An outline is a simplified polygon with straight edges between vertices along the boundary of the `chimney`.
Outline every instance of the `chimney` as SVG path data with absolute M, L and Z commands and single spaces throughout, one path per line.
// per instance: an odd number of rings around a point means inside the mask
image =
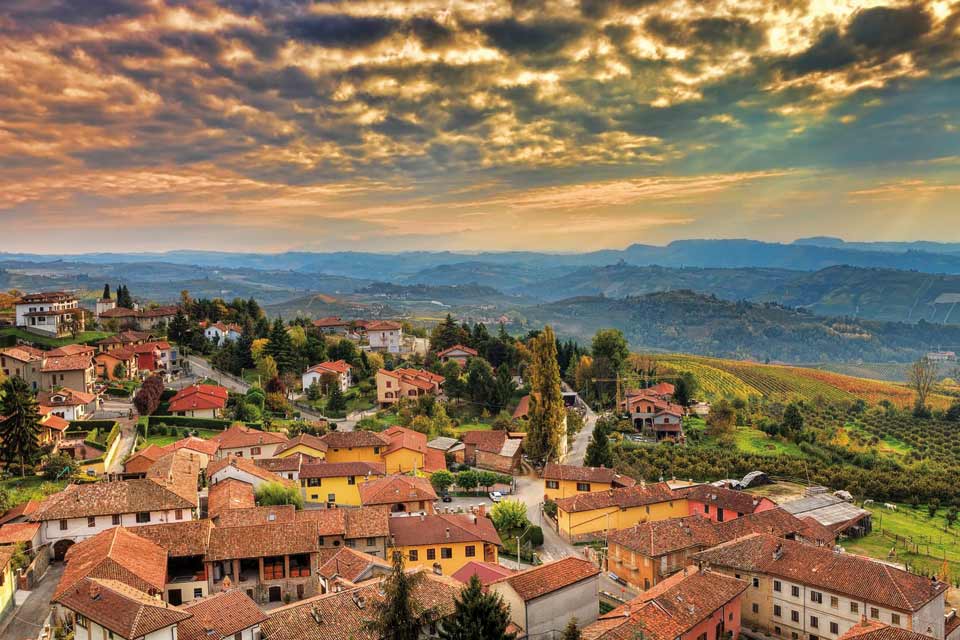
M 424 522 L 425 520 L 425 513 L 421 513 L 420 518 L 421 522 Z
M 448 527 L 446 528 L 445 529 L 445 538 L 449 539 L 450 537 L 450 528 Z
M 485 517 L 485 506 L 486 505 L 482 504 L 478 506 L 477 511 L 477 516 L 480 517 Z
M 101 595 L 101 586 L 95 582 L 91 582 L 88 591 L 90 596 L 92 600 L 98 600 Z
M 774 560 L 780 560 L 783 555 L 783 548 L 782 543 L 778 542 L 774 550 L 772 555 Z

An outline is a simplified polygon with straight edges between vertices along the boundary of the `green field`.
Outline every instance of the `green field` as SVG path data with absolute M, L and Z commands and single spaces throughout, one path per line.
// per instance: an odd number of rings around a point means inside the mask
M 69 344 L 86 343 L 103 339 L 112 335 L 114 333 L 99 331 L 86 331 L 82 332 L 75 338 L 70 337 L 58 338 L 52 338 L 31 333 L 18 328 L 5 328 L 0 331 L 0 338 L 11 336 L 23 341 L 33 343 L 42 347 L 53 348 L 61 347 Z
M 48 495 L 62 490 L 66 483 L 66 479 L 54 482 L 45 479 L 41 476 L 29 476 L 22 478 L 17 476 L 0 480 L 0 490 L 8 492 L 11 505 L 17 505 L 32 499 L 39 500 Z

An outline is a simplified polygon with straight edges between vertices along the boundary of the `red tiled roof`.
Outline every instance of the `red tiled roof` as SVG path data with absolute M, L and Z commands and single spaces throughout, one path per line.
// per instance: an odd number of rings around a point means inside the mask
M 570 556 L 559 560 L 525 570 L 497 580 L 493 584 L 506 583 L 526 602 L 598 575 L 600 571 L 592 562 L 575 556 Z
M 10 545 L 32 541 L 42 525 L 38 522 L 22 522 L 20 523 L 13 523 L 0 526 L 0 545 Z
M 16 346 L 4 349 L 0 349 L 0 354 L 17 360 L 23 362 L 33 362 L 41 360 L 45 357 L 45 352 L 31 347 L 23 346 Z
M 120 361 L 129 361 L 135 358 L 136 354 L 133 346 L 127 346 L 114 349 L 110 351 L 106 351 L 98 353 L 94 356 L 95 361 L 103 358 L 108 358 Z
M 345 512 L 346 519 L 345 523 L 346 527 L 345 534 L 346 539 L 355 539 L 373 537 L 388 537 L 390 533 L 390 515 L 387 507 L 362 507 L 358 509 L 350 509 Z
M 79 355 L 54 357 L 48 357 L 45 361 L 42 368 L 43 372 L 86 370 L 92 366 L 90 355 Z
M 320 462 L 302 464 L 300 472 L 300 478 L 320 478 L 358 476 L 384 476 L 386 466 L 382 463 L 356 462 L 342 462 L 338 463 Z
M 69 591 L 60 595 L 57 601 L 67 608 L 80 614 L 124 638 L 138 638 L 176 624 L 189 618 L 190 614 L 157 598 L 148 595 L 115 580 L 90 578 L 82 581 Z
M 427 438 L 425 434 L 397 425 L 393 425 L 381 433 L 390 439 L 390 444 L 384 453 L 391 453 L 401 449 L 406 449 L 417 452 L 422 454 L 426 452 L 427 446 Z
M 476 350 L 461 344 L 457 344 L 437 353 L 437 357 L 441 358 L 453 352 L 458 351 L 462 352 L 469 356 L 476 356 L 479 354 Z
M 347 527 L 346 523 L 348 511 L 344 509 L 334 508 L 329 509 L 312 509 L 295 511 L 294 516 L 296 520 L 313 522 L 317 528 L 317 535 L 320 537 L 331 536 L 346 536 Z
M 150 541 L 166 550 L 169 558 L 202 556 L 205 554 L 213 522 L 209 519 L 201 519 L 139 526 L 135 528 L 135 534 L 139 537 Z
M 274 455 L 279 456 L 283 453 L 300 445 L 311 448 L 317 451 L 326 452 L 328 448 L 327 443 L 319 437 L 306 433 L 302 433 L 287 441 L 275 449 Z
M 366 481 L 358 486 L 361 500 L 363 506 L 386 505 L 404 502 L 435 501 L 439 498 L 428 479 L 409 476 L 394 475 L 377 480 Z
M 461 439 L 465 445 L 471 445 L 475 446 L 477 450 L 493 453 L 499 453 L 502 449 L 505 442 L 508 438 L 507 432 L 499 430 L 477 430 L 475 431 L 468 431 L 463 433 Z
M 320 438 L 330 447 L 340 449 L 366 447 L 383 447 L 390 444 L 390 440 L 385 436 L 375 432 L 363 430 L 355 431 L 330 431 Z
M 220 512 L 217 523 L 217 527 L 248 526 L 278 523 L 289 523 L 297 520 L 295 505 L 276 505 L 274 506 L 260 506 L 238 509 L 230 509 Z
M 470 561 L 451 575 L 452 578 L 465 584 L 469 583 L 471 577 L 475 575 L 479 578 L 484 587 L 500 579 L 511 575 L 515 572 L 504 566 L 494 563 L 478 561 Z
M 402 329 L 402 325 L 398 322 L 386 320 L 374 321 L 366 323 L 365 327 L 366 331 L 389 331 Z
M 646 485 L 641 485 L 598 492 L 585 493 L 566 498 L 559 499 L 555 502 L 561 510 L 571 513 L 616 506 L 624 508 L 646 505 L 682 499 L 682 496 L 673 491 L 665 482 Z
M 329 580 L 339 577 L 353 583 L 357 583 L 371 567 L 375 566 L 387 571 L 392 568 L 390 564 L 384 560 L 375 556 L 344 547 L 338 550 L 333 556 L 320 566 L 318 571 L 319 575 Z
M 252 485 L 233 478 L 228 478 L 212 485 L 209 489 L 207 510 L 210 518 L 215 518 L 228 509 L 239 509 L 255 506 L 255 493 Z
M 603 467 L 586 467 L 570 465 L 563 465 L 549 462 L 544 468 L 542 476 L 546 480 L 560 480 L 584 482 L 604 483 L 622 487 L 630 487 L 635 485 L 636 481 L 632 478 L 621 475 L 610 469 Z
M 767 574 L 841 594 L 863 601 L 875 603 L 900 611 L 911 612 L 918 610 L 931 600 L 947 590 L 948 585 L 919 576 L 870 559 L 845 553 L 837 553 L 828 548 L 815 546 L 762 534 L 752 534 L 699 553 L 696 557 L 715 566 Z M 773 553 L 779 548 L 779 558 Z
M 227 389 L 213 385 L 195 385 L 182 389 L 169 400 L 169 412 L 210 409 L 223 409 L 226 405 L 228 394 Z M 222 438 L 225 433 L 213 439 Z
M 767 499 L 752 494 L 723 487 L 716 487 L 712 485 L 697 485 L 692 487 L 677 490 L 689 500 L 712 505 L 725 510 L 745 514 L 752 513 L 765 502 L 771 502 Z
M 41 507 L 31 516 L 32 520 L 45 521 L 102 515 L 125 514 L 152 511 L 164 511 L 174 509 L 191 509 L 197 506 L 195 502 L 180 495 L 166 486 L 152 479 L 137 479 L 133 480 L 68 485 L 64 490 L 44 501 Z
M 341 359 L 336 361 L 328 361 L 316 364 L 307 369 L 305 373 L 316 372 L 330 372 L 336 374 L 344 374 L 349 372 L 352 368 L 350 364 Z
M 66 387 L 62 387 L 52 391 L 44 391 L 38 392 L 37 397 L 38 405 L 54 407 L 61 406 L 81 406 L 86 405 L 94 401 L 96 396 L 92 394 L 74 390 Z M 63 400 L 55 401 L 54 397 L 62 396 Z
M 48 292 L 40 292 L 24 294 L 17 299 L 14 304 L 19 305 L 33 303 L 59 302 L 76 300 L 75 296 L 63 291 L 50 291 Z
M 151 443 L 144 448 L 136 452 L 127 459 L 124 463 L 125 469 L 133 463 L 141 459 L 148 460 L 151 464 L 167 453 L 164 450 L 164 449 L 155 444 Z
M 309 521 L 295 521 L 276 524 L 261 524 L 248 526 L 216 527 L 212 529 L 206 557 L 206 561 L 217 561 L 231 559 L 252 558 L 316 552 L 318 547 L 317 525 Z
M 33 514 L 40 506 L 40 502 L 34 500 L 30 500 L 20 504 L 4 512 L 0 518 L 0 526 L 1 526 L 15 519 L 22 517 L 26 518 Z
M 446 470 L 446 458 L 444 452 L 438 449 L 435 449 L 428 447 L 424 455 L 424 471 L 431 473 L 441 470 Z
M 450 514 L 435 514 L 431 515 L 390 518 L 389 524 L 390 532 L 393 541 L 392 546 L 406 546 L 444 543 L 449 542 L 487 542 L 498 545 L 503 544 L 491 520 L 487 517 L 476 517 L 468 515 Z
M 96 351 L 94 347 L 86 345 L 74 344 L 68 344 L 57 348 L 49 350 L 46 355 L 51 357 L 77 355 L 88 355 L 92 356 Z
M 711 520 L 699 515 L 693 515 L 688 517 L 644 522 L 627 528 L 609 532 L 607 539 L 610 544 L 616 544 L 650 558 L 654 558 L 677 551 L 693 548 L 703 548 L 715 545 L 718 541 L 717 533 Z
M 377 373 L 392 377 L 406 383 L 425 390 L 431 390 L 444 383 L 444 377 L 423 369 L 399 368 L 393 370 L 380 369 Z
M 152 591 L 156 593 L 162 592 L 166 583 L 167 553 L 163 548 L 122 527 L 114 527 L 73 545 L 66 554 L 66 566 L 54 593 L 54 600 L 85 578 L 90 577 L 118 580 L 145 593 Z
M 204 454 L 211 457 L 215 455 L 220 447 L 220 442 L 213 440 L 207 440 L 193 436 L 192 435 L 167 445 L 163 447 L 164 452 L 171 452 L 183 449 Z
M 52 429 L 58 431 L 65 431 L 70 426 L 70 422 L 54 414 L 49 414 L 42 417 L 40 421 L 40 425 L 45 428 Z
M 852 627 L 837 640 L 929 640 L 929 636 L 905 629 L 888 625 L 878 621 L 865 619 Z
M 183 611 L 193 616 L 179 623 L 177 636 L 178 640 L 217 640 L 232 639 L 234 635 L 264 622 L 267 618 L 254 601 L 239 589 L 224 591 L 189 603 L 181 607 Z
M 257 465 L 255 461 L 244 457 L 231 455 L 231 456 L 210 462 L 206 470 L 206 475 L 208 479 L 212 479 L 218 472 L 230 466 L 267 482 L 277 482 L 289 485 L 290 481 L 272 472 Z
M 525 394 L 520 400 L 513 414 L 513 417 L 518 419 L 526 416 L 529 414 L 530 402 L 530 396 Z
M 313 321 L 312 325 L 319 328 L 348 326 L 349 323 L 342 320 L 338 317 L 327 317 L 319 319 Z
M 314 461 L 315 458 L 299 453 L 286 457 L 260 458 L 254 461 L 256 465 L 273 473 L 294 472 L 299 472 L 302 464 Z

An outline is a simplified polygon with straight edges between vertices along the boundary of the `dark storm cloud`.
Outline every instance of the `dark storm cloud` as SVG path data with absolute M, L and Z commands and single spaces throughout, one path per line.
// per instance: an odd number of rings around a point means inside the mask
M 931 30 L 931 17 L 923 7 L 915 5 L 903 8 L 875 7 L 857 12 L 848 28 L 848 35 L 853 43 L 873 49 L 901 50 Z
M 133 18 L 149 13 L 150 9 L 145 3 L 138 0 L 14 0 L 4 3 L 3 13 L 16 21 L 33 24 L 38 27 L 50 22 L 81 25 L 91 25 L 117 18 Z
M 397 20 L 389 18 L 358 16 L 343 14 L 321 14 L 301 16 L 290 19 L 285 26 L 290 36 L 305 42 L 317 45 L 331 47 L 349 47 L 370 45 L 380 41 L 396 32 L 402 24 Z

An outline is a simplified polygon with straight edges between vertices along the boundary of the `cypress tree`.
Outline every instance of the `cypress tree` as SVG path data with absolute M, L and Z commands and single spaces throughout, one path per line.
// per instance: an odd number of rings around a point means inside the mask
M 612 468 L 613 464 L 613 457 L 610 449 L 607 428 L 605 421 L 600 420 L 596 424 L 586 451 L 584 462 L 584 466 L 597 467 L 602 466 Z
M 395 551 L 393 558 L 393 571 L 382 583 L 383 598 L 375 601 L 370 608 L 373 617 L 365 623 L 366 630 L 373 636 L 382 640 L 418 640 L 421 632 L 426 624 L 423 608 L 413 599 L 413 593 L 423 576 L 419 573 L 405 573 L 403 555 Z
M 0 387 L 2 399 L 0 403 L 0 415 L 6 416 L 0 424 L 0 439 L 4 443 L 0 450 L 0 456 L 7 466 L 17 462 L 20 466 L 21 477 L 25 476 L 25 465 L 34 464 L 39 457 L 40 415 L 37 401 L 26 382 L 17 375 L 6 379 Z
M 108 283 L 105 283 L 103 291 L 102 298 L 104 300 L 108 300 L 111 298 L 110 287 Z
M 473 575 L 456 600 L 454 614 L 443 622 L 439 630 L 441 640 L 513 640 L 516 634 L 505 631 L 510 622 L 508 611 L 500 595 L 496 593 L 484 593 L 481 582 L 477 576 Z
M 581 632 L 577 624 L 577 617 L 571 617 L 562 635 L 562 640 L 581 640 Z
M 531 340 L 532 361 L 529 370 L 531 386 L 529 420 L 525 447 L 531 459 L 540 462 L 556 460 L 563 450 L 563 440 L 566 436 L 564 427 L 565 421 L 565 410 L 562 395 L 554 332 L 550 326 L 546 326 L 541 334 Z
M 291 371 L 294 367 L 293 348 L 291 339 L 281 318 L 278 317 L 274 322 L 269 333 L 269 341 L 265 348 L 265 353 L 272 356 L 276 362 L 278 370 L 281 374 Z

